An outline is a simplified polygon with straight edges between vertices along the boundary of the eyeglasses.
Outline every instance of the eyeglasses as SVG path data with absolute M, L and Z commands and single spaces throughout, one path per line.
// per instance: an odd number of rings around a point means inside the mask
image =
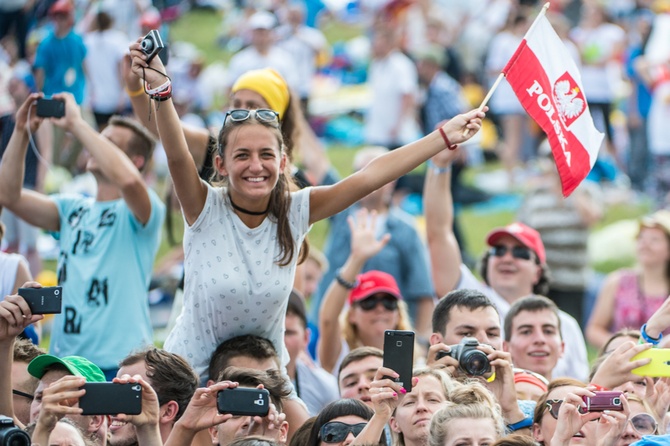
M 319 435 L 321 439 L 324 443 L 339 443 L 343 441 L 348 437 L 349 433 L 353 433 L 354 437 L 358 436 L 365 427 L 367 423 L 350 424 L 334 421 L 326 423 L 321 427 Z
M 642 435 L 650 435 L 654 434 L 657 430 L 658 426 L 657 422 L 653 416 L 647 413 L 639 413 L 628 420 L 637 432 Z
M 276 111 L 269 109 L 258 109 L 254 110 L 240 109 L 234 109 L 226 112 L 223 123 L 224 127 L 229 117 L 232 122 L 239 122 L 244 121 L 253 116 L 259 121 L 279 125 L 279 115 Z
M 12 393 L 15 395 L 19 396 L 32 400 L 34 399 L 34 395 L 29 394 L 18 390 L 12 389 Z
M 397 310 L 398 306 L 398 300 L 394 297 L 386 295 L 385 296 L 377 297 L 372 296 L 358 301 L 355 303 L 364 311 L 370 311 L 377 307 L 380 302 L 387 311 L 393 311 Z
M 522 246 L 518 246 L 510 247 L 502 245 L 498 245 L 491 247 L 489 251 L 490 255 L 497 257 L 502 257 L 510 250 L 513 258 L 517 259 L 530 260 L 532 256 L 529 248 Z

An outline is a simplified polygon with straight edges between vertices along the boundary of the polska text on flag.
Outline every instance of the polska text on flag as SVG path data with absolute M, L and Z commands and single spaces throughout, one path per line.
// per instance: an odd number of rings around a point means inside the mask
M 544 131 L 547 135 L 558 170 L 562 185 L 563 195 L 568 196 L 581 182 L 587 175 L 595 163 L 604 135 L 595 128 L 583 91 L 580 74 L 567 49 L 544 15 L 543 13 L 535 22 L 503 71 L 509 83 L 525 109 Z

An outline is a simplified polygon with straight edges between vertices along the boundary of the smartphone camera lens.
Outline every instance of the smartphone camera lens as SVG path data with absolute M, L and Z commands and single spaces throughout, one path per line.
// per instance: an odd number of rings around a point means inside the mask
M 613 404 L 618 405 L 622 404 L 621 403 L 621 399 L 617 397 L 613 399 Z

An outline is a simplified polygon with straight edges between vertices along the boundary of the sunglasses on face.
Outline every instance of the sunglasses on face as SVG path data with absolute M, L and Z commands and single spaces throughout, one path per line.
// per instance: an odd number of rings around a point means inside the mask
M 361 431 L 366 427 L 366 423 L 350 424 L 334 421 L 325 424 L 321 427 L 319 436 L 324 443 L 339 443 L 345 440 L 351 432 L 355 437 L 359 435 Z
M 632 417 L 627 421 L 631 423 L 635 431 L 642 435 L 650 435 L 654 434 L 657 430 L 658 424 L 652 415 L 645 413 L 641 413 Z
M 234 109 L 226 112 L 223 124 L 225 126 L 229 118 L 233 122 L 241 122 L 246 120 L 253 116 L 259 121 L 276 125 L 279 125 L 279 116 L 276 111 L 269 109 L 258 109 L 254 110 L 240 109 Z
M 12 389 L 12 394 L 15 395 L 23 397 L 27 399 L 33 400 L 34 399 L 34 395 L 29 394 L 18 390 Z
M 377 305 L 381 303 L 386 310 L 391 311 L 395 311 L 398 307 L 398 303 L 397 299 L 391 296 L 386 296 L 376 297 L 372 296 L 361 300 L 356 303 L 363 311 L 370 311 L 377 307 Z
M 490 255 L 497 257 L 502 257 L 510 250 L 513 258 L 517 259 L 530 260 L 532 256 L 531 251 L 529 248 L 522 246 L 518 246 L 510 247 L 502 245 L 497 245 L 492 247 L 491 247 L 489 251 Z

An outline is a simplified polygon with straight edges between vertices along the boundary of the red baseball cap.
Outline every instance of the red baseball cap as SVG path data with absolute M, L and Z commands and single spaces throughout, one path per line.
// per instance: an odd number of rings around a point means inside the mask
M 70 0 L 57 0 L 49 9 L 49 15 L 64 14 L 69 14 L 74 10 L 74 6 Z
M 502 236 L 508 235 L 514 238 L 535 253 L 542 264 L 545 264 L 546 260 L 545 248 L 540 235 L 536 230 L 522 223 L 516 222 L 504 227 L 495 229 L 490 232 L 487 237 L 487 244 L 493 247 Z
M 378 293 L 383 293 L 388 294 L 400 300 L 402 299 L 401 293 L 393 276 L 382 271 L 372 270 L 358 276 L 358 283 L 355 288 L 351 290 L 348 300 L 349 304 L 359 301 Z

